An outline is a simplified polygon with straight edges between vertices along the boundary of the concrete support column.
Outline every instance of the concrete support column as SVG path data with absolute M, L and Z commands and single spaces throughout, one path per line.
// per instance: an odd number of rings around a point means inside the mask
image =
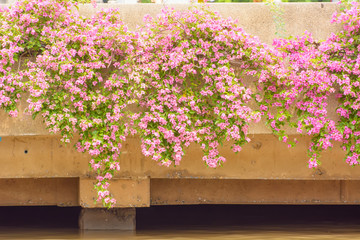
M 80 215 L 79 220 L 79 229 L 92 230 L 136 230 L 136 208 L 115 208 L 111 209 L 97 208 L 83 208 Z

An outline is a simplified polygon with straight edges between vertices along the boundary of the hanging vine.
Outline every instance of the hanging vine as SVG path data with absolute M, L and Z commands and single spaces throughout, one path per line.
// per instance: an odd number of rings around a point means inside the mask
M 281 39 L 275 40 L 273 46 L 264 45 L 259 39 L 248 34 L 231 19 L 226 19 L 204 7 L 181 12 L 165 8 L 158 17 L 145 16 L 145 26 L 137 31 L 129 31 L 116 10 L 101 11 L 90 18 L 81 17 L 76 10 L 76 4 L 65 0 L 22 0 L 10 7 L 1 10 L 0 48 L 0 107 L 13 117 L 17 117 L 17 104 L 23 96 L 28 104 L 26 111 L 35 117 L 40 114 L 49 132 L 61 134 L 64 143 L 73 142 L 77 150 L 91 155 L 90 167 L 97 173 L 96 188 L 99 200 L 108 208 L 116 203 L 108 189 L 109 181 L 120 168 L 119 160 L 122 144 L 128 136 L 136 134 L 140 137 L 143 154 L 166 166 L 179 165 L 186 149 L 192 143 L 197 143 L 204 153 L 203 161 L 210 167 L 220 167 L 226 160 L 219 152 L 219 147 L 226 141 L 231 141 L 233 152 L 239 152 L 244 144 L 249 143 L 248 130 L 250 122 L 259 122 L 262 117 L 276 136 L 291 146 L 296 144 L 296 139 L 288 139 L 284 128 L 289 126 L 296 128 L 299 133 L 310 135 L 312 139 L 309 149 L 309 167 L 317 167 L 321 150 L 331 148 L 334 141 L 341 142 L 346 154 L 346 162 L 352 166 L 358 164 L 360 154 L 359 97 L 359 6 L 355 2 L 341 13 L 334 16 L 333 21 L 343 24 L 343 31 L 331 35 L 326 41 L 316 42 L 309 33 L 291 40 Z M 336 110 L 339 119 L 330 119 L 328 111 L 328 99 L 335 94 L 340 102 Z M 254 80 L 250 85 L 243 79 L 251 75 Z

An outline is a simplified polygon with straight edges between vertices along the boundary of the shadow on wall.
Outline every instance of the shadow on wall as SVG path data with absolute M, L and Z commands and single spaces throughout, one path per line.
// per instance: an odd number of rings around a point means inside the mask
M 360 205 L 185 205 L 181 206 L 155 206 L 147 208 L 136 208 L 136 214 L 137 230 L 169 230 L 173 229 L 177 230 L 188 229 L 220 229 L 229 228 L 240 229 L 255 228 L 280 225 L 290 225 L 291 227 L 316 226 L 324 225 L 347 226 L 360 225 Z M 0 229 L 23 228 L 39 228 L 78 229 L 78 219 L 81 209 L 80 207 L 57 207 L 53 206 L 41 207 L 0 207 Z
M 82 207 L 72 207 L 40 206 L 36 206 L 32 207 L 26 206 L 28 207 L 0 207 L 0 229 L 5 227 L 34 228 L 40 227 L 41 228 L 78 228 L 78 218 Z
M 184 205 L 182 206 L 156 206 L 148 208 L 137 208 L 137 230 L 189 229 L 213 229 L 232 228 L 240 230 L 250 228 L 255 228 L 280 225 L 291 225 L 291 227 L 318 226 L 325 224 L 328 225 L 341 226 L 360 225 L 360 205 L 262 205 Z

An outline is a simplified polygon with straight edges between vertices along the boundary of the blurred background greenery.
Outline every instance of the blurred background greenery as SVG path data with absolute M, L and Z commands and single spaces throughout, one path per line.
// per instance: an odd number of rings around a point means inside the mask
M 277 2 L 278 1 L 280 2 L 280 0 L 234 0 L 208 0 L 209 3 L 232 3 L 251 2 L 269 2 L 273 1 Z M 339 0 L 281 0 L 281 2 L 336 2 Z M 161 2 L 161 0 L 137 0 L 138 3 L 150 3 Z M 97 2 L 101 2 L 99 1 L 106 3 L 110 1 L 112 2 L 116 2 L 120 3 L 123 1 L 121 0 L 94 0 Z M 83 3 L 89 3 L 92 1 L 90 0 L 74 0 L 72 1 Z M 204 0 L 193 0 L 196 2 L 204 2 Z M 189 0 L 184 0 L 184 4 L 185 3 L 189 2 Z M 168 0 L 162 0 L 165 2 L 170 1 Z M 178 0 L 177 3 L 182 2 Z
M 233 3 L 239 2 L 237 3 L 246 2 L 263 2 L 260 0 L 210 0 L 207 2 L 214 3 L 222 3 L 226 2 Z M 332 0 L 282 0 L 282 2 L 332 2 Z M 139 3 L 151 3 L 156 2 L 153 0 L 138 0 Z M 201 0 L 197 2 L 202 2 Z

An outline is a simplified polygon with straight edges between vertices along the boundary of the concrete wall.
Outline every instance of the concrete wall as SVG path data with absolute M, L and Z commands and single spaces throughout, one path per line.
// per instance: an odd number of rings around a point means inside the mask
M 310 138 L 297 136 L 300 141 L 298 146 L 290 149 L 280 142 L 263 126 L 257 125 L 251 127 L 252 141 L 238 154 L 232 153 L 227 143 L 221 150 L 227 160 L 223 167 L 216 169 L 207 168 L 202 160 L 202 154 L 197 145 L 190 146 L 185 157 L 180 166 L 167 168 L 158 166 L 155 162 L 143 156 L 140 149 L 140 142 L 138 138 L 130 138 L 124 145 L 124 149 L 121 159 L 121 170 L 112 183 L 111 189 L 118 201 L 118 207 L 143 207 L 166 204 L 251 203 L 342 204 L 359 203 L 360 197 L 357 193 L 360 186 L 360 168 L 350 168 L 343 160 L 344 155 L 337 144 L 332 151 L 323 152 L 321 167 L 315 170 L 307 168 L 307 158 L 306 151 Z M 71 144 L 65 146 L 59 142 L 59 136 L 49 135 L 40 118 L 34 121 L 20 110 L 20 116 L 15 120 L 0 112 L 0 167 L 0 205 L 39 205 L 82 206 L 86 208 L 101 207 L 94 203 L 95 193 L 92 187 L 95 175 L 89 169 L 88 164 L 89 156 L 75 152 Z M 285 10 L 284 18 L 287 35 L 297 35 L 306 30 L 312 32 L 317 39 L 325 39 L 331 32 L 339 30 L 339 26 L 330 25 L 331 16 L 338 6 L 331 3 L 290 3 L 281 5 Z M 223 16 L 236 18 L 244 29 L 250 33 L 259 36 L 261 40 L 270 43 L 275 36 L 275 26 L 269 8 L 263 4 L 212 4 L 211 8 L 220 12 Z M 160 12 L 161 6 L 148 4 L 124 5 L 99 4 L 96 10 L 88 6 L 80 6 L 81 14 L 90 16 L 99 8 L 118 7 L 126 23 L 134 29 L 136 25 L 142 25 L 142 17 L 147 13 L 154 15 Z M 173 5 L 178 9 L 187 9 L 187 5 Z
M 339 26 L 330 24 L 331 15 L 340 7 L 335 3 L 281 3 L 280 5 L 284 10 L 284 21 L 288 36 L 294 36 L 302 34 L 306 30 L 312 33 L 316 39 L 325 39 L 330 33 L 338 30 Z M 269 7 L 263 3 L 242 3 L 240 4 L 220 3 L 209 4 L 212 10 L 217 11 L 224 17 L 230 17 L 237 20 L 240 26 L 249 33 L 259 37 L 263 41 L 270 44 L 276 36 L 275 34 L 276 30 L 272 14 Z M 98 4 L 97 9 L 87 6 L 80 6 L 79 11 L 85 16 L 90 16 L 100 9 L 105 8 L 117 8 L 130 28 L 134 29 L 138 26 L 143 25 L 143 15 L 148 14 L 155 16 L 161 12 L 162 5 L 152 4 L 119 5 L 113 4 Z M 181 10 L 185 10 L 190 6 L 185 4 L 166 4 L 166 6 Z

